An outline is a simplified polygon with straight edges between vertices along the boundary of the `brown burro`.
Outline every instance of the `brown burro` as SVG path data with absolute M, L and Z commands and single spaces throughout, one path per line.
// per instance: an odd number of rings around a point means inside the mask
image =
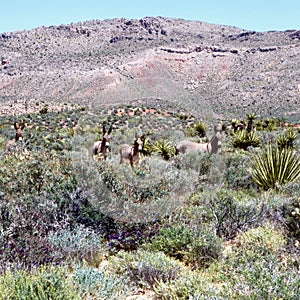
M 218 129 L 218 127 L 215 127 L 215 133 L 214 135 L 211 139 L 209 143 L 200 143 L 187 140 L 180 141 L 176 146 L 176 154 L 187 154 L 193 152 L 197 152 L 197 151 L 205 153 L 219 153 L 217 152 L 221 149 L 222 143 L 222 137 L 221 130 Z
M 23 140 L 23 136 L 24 132 L 25 124 L 24 122 L 14 122 L 15 134 L 15 139 L 14 139 L 7 141 L 6 146 L 6 151 L 10 151 L 13 147 L 13 146 L 16 142 L 21 141 Z
M 103 123 L 102 132 L 103 136 L 101 140 L 95 142 L 92 149 L 93 156 L 105 161 L 106 161 L 108 156 L 110 145 L 110 134 L 112 130 L 112 126 L 111 125 L 107 132 L 106 129 L 106 128 L 104 124 Z
M 141 153 L 143 149 L 144 135 L 140 136 L 137 136 L 136 134 L 134 142 L 132 145 L 126 144 L 121 145 L 120 152 L 120 164 L 124 163 L 125 162 L 129 163 L 131 166 L 136 165 L 138 165 L 140 160 L 140 153 Z

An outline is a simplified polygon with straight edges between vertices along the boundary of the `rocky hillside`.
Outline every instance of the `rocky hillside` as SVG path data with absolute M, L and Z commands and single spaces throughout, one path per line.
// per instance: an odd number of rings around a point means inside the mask
M 21 110 L 33 110 L 42 103 L 58 105 L 73 103 L 93 107 L 104 104 L 127 103 L 134 101 L 149 102 L 158 106 L 166 105 L 182 108 L 199 115 L 208 115 L 222 119 L 254 112 L 263 115 L 274 115 L 288 119 L 300 120 L 300 30 L 261 32 L 249 31 L 234 27 L 216 25 L 195 21 L 157 17 L 146 17 L 139 20 L 120 19 L 96 20 L 73 24 L 38 28 L 28 31 L 20 31 L 0 34 L 0 93 L 1 113 L 17 113 Z

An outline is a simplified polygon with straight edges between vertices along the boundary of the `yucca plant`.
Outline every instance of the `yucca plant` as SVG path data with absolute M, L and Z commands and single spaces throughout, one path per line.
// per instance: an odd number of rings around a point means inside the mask
M 233 130 L 233 132 L 235 132 L 239 130 L 240 128 L 244 128 L 243 120 L 233 119 L 231 121 L 231 126 Z
M 194 124 L 194 128 L 198 136 L 201 138 L 206 136 L 207 125 L 203 122 L 201 121 L 199 121 Z
M 280 121 L 277 118 L 273 117 L 274 118 L 266 118 L 264 121 L 263 128 L 268 131 L 273 131 L 278 129 L 276 128 L 280 125 Z
M 257 154 L 252 158 L 251 169 L 251 175 L 254 182 L 259 186 L 265 189 L 277 189 L 281 184 L 281 186 L 286 184 L 300 179 L 300 162 L 299 155 L 291 149 L 287 148 L 281 149 L 272 145 L 268 145 L 266 149 Z
M 253 147 L 257 147 L 260 146 L 261 142 L 261 138 L 260 137 L 256 132 L 252 131 L 248 132 L 247 130 L 243 130 L 239 131 L 236 131 L 233 135 L 232 139 L 230 143 L 230 146 L 234 148 L 239 148 L 244 150 L 248 150 L 246 149 L 251 146 Z
M 279 136 L 276 141 L 278 146 L 280 149 L 287 148 L 293 149 L 294 147 L 294 141 L 295 141 L 297 137 L 297 133 L 291 129 L 289 128 L 287 131 Z
M 207 126 L 204 122 L 200 121 L 197 122 L 193 124 L 195 125 L 191 126 L 188 126 L 185 130 L 185 135 L 188 136 L 193 137 L 197 136 L 201 138 L 205 137 L 206 135 Z
M 149 156 L 151 155 L 153 151 L 153 147 L 151 146 L 153 146 L 151 140 L 147 137 L 145 137 L 143 141 L 143 148 L 142 152 L 144 156 Z
M 250 132 L 254 129 L 255 124 L 254 123 L 255 119 L 259 118 L 257 117 L 259 116 L 254 113 L 250 113 L 252 114 L 248 114 L 246 115 L 247 121 L 247 125 L 246 129 L 249 133 Z
M 152 145 L 152 151 L 159 154 L 164 158 L 162 159 L 169 160 L 171 157 L 175 156 L 175 152 L 176 150 L 174 145 L 170 142 L 164 139 L 162 139 L 160 140 L 154 141 Z

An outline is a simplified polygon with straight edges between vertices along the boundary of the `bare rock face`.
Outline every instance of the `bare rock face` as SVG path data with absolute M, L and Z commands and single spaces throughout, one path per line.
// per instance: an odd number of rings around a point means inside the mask
M 96 20 L 67 25 L 42 27 L 31 30 L 0 34 L 0 104 L 10 104 L 16 101 L 25 101 L 64 102 L 95 106 L 110 103 L 126 103 L 131 100 L 152 98 L 179 105 L 200 115 L 208 105 L 216 114 L 228 117 L 255 112 L 262 115 L 272 115 L 299 119 L 300 71 L 300 30 L 261 32 L 249 31 L 233 27 L 210 24 L 198 21 L 157 17 L 147 17 L 139 20 L 129 19 Z

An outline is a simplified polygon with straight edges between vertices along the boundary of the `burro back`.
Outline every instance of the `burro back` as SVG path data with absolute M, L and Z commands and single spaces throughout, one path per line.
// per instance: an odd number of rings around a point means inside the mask
M 176 146 L 176 154 L 186 154 L 199 151 L 199 152 L 206 153 L 210 153 L 214 154 L 219 152 L 221 148 L 222 144 L 222 136 L 221 131 L 216 125 L 215 129 L 215 133 L 211 139 L 209 143 L 200 143 L 187 140 L 180 141 Z

